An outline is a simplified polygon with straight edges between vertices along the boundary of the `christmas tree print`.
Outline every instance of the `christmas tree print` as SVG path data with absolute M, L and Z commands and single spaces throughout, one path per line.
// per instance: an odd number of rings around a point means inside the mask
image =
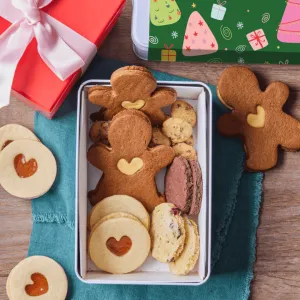
M 181 16 L 181 12 L 175 0 L 149 0 L 151 1 L 150 10 L 150 18 L 153 25 L 158 26 L 164 26 L 173 24 L 179 21 L 179 20 Z
M 195 10 L 189 17 L 185 33 L 183 42 L 182 51 L 184 56 L 198 56 L 211 54 L 218 51 L 218 44 L 214 35 L 210 29 L 208 25 L 200 14 Z
M 287 5 L 280 24 L 278 29 L 278 33 L 277 36 L 278 40 L 285 43 L 300 43 L 300 0 L 294 0 L 292 1 L 287 1 Z

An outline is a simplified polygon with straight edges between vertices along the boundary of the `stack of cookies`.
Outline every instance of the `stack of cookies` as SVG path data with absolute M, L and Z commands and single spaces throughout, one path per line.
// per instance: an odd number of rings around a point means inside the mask
M 202 194 L 202 184 L 201 171 L 194 146 L 193 129 L 196 123 L 196 113 L 190 104 L 182 100 L 176 100 L 176 91 L 170 88 L 157 88 L 156 80 L 148 70 L 142 67 L 130 66 L 115 71 L 111 77 L 111 86 L 95 86 L 88 89 L 89 102 L 101 106 L 100 111 L 91 115 L 92 125 L 90 129 L 90 137 L 93 143 L 87 154 L 88 161 L 103 173 L 95 189 L 89 192 L 88 197 L 94 207 L 91 212 L 88 226 L 91 231 L 89 241 L 89 255 L 93 262 L 102 270 L 112 273 L 127 273 L 136 269 L 144 262 L 152 247 L 152 256 L 162 262 L 170 262 L 170 270 L 175 274 L 184 275 L 192 270 L 199 256 L 199 238 L 197 225 L 186 217 L 182 217 L 181 213 L 195 215 L 199 213 Z M 158 172 L 168 166 L 165 184 L 166 196 L 158 193 L 155 177 Z M 167 222 L 170 240 L 160 239 L 160 222 Z M 160 243 L 169 250 L 165 250 L 168 254 L 162 258 L 157 252 Z M 160 108 L 171 106 L 171 116 L 166 116 Z M 177 178 L 181 178 L 182 186 L 181 190 L 175 187 Z M 151 240 L 148 232 L 150 225 L 149 213 L 152 213 Z M 175 213 L 170 216 L 170 207 Z M 172 246 L 173 238 L 177 244 Z
M 197 224 L 186 216 L 182 217 L 181 212 L 174 204 L 169 203 L 165 203 L 156 207 L 152 216 L 151 232 L 152 248 L 152 256 L 159 261 L 165 263 L 169 263 L 169 268 L 171 272 L 177 275 L 185 275 L 192 271 L 199 257 L 200 249 L 200 245 Z

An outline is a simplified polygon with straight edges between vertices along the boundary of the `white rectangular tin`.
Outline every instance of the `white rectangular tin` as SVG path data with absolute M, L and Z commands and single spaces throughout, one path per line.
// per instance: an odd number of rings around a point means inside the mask
M 159 262 L 154 259 L 150 255 L 144 264 L 134 272 L 127 274 L 116 275 L 103 272 L 96 267 L 88 257 L 87 244 L 88 239 L 87 220 L 91 207 L 87 198 L 87 192 L 95 187 L 101 176 L 101 172 L 87 162 L 87 151 L 92 142 L 88 139 L 91 122 L 89 118 L 90 114 L 99 110 L 99 107 L 90 103 L 87 98 L 87 87 L 94 85 L 101 85 L 110 86 L 109 80 L 90 80 L 83 83 L 78 91 L 77 134 L 76 179 L 76 212 L 75 257 L 75 271 L 79 279 L 86 283 L 95 284 L 134 284 L 139 285 L 143 284 L 152 285 L 201 285 L 210 277 L 211 253 L 211 200 L 212 128 L 212 98 L 210 90 L 208 86 L 200 82 L 158 81 L 158 86 L 170 87 L 176 89 L 178 99 L 183 99 L 193 105 L 197 113 L 197 124 L 194 129 L 195 146 L 198 154 L 198 159 L 202 170 L 203 182 L 203 197 L 201 211 L 198 217 L 193 218 L 198 224 L 200 236 L 200 257 L 193 271 L 185 276 L 178 276 L 171 273 L 168 268 L 168 264 L 164 264 Z M 164 175 L 166 170 L 165 169 L 155 176 L 159 192 L 163 192 L 164 188 Z M 168 112 L 170 108 L 165 110 Z

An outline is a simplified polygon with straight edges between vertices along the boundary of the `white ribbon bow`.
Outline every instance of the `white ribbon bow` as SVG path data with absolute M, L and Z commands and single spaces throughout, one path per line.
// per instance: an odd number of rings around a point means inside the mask
M 96 46 L 85 38 L 41 10 L 54 0 L 0 0 L 0 16 L 13 23 L 0 37 L 0 108 L 9 104 L 11 88 L 16 68 L 28 45 L 34 37 L 36 38 L 38 52 L 42 59 L 51 70 L 63 81 L 79 69 L 88 64 L 97 51 Z

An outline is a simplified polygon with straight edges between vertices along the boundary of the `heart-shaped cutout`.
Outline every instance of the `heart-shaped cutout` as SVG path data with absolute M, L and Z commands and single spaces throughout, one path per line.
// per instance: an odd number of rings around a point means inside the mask
M 122 256 L 124 255 L 131 249 L 132 245 L 132 240 L 127 236 L 122 236 L 120 240 L 118 241 L 113 237 L 109 238 L 106 242 L 106 245 L 109 250 L 114 254 L 118 256 Z
M 250 126 L 256 128 L 263 128 L 265 124 L 265 111 L 263 107 L 261 106 L 257 106 L 257 114 L 249 114 L 247 117 L 247 121 Z
M 1 151 L 12 142 L 14 141 L 12 140 L 9 140 L 5 141 L 5 142 L 2 147 L 1 150 Z
M 48 291 L 48 282 L 45 276 L 39 273 L 35 273 L 31 275 L 31 279 L 33 282 L 33 284 L 26 285 L 25 289 L 26 293 L 30 296 L 40 296 L 47 293 Z
M 127 109 L 133 109 L 138 110 L 145 106 L 145 101 L 143 100 L 138 100 L 134 102 L 127 101 L 123 101 L 121 105 L 123 105 L 121 106 Z
M 126 162 L 128 161 L 124 159 L 120 159 L 118 162 L 117 166 L 120 171 L 121 172 L 126 175 L 132 175 L 139 171 L 143 166 L 143 160 L 140 158 L 136 157 L 132 159 L 130 163 Z
M 14 165 L 16 172 L 17 173 L 19 177 L 24 178 L 30 177 L 30 176 L 34 175 L 38 168 L 38 165 L 35 159 L 30 159 L 27 163 L 23 154 L 18 154 L 14 159 Z

